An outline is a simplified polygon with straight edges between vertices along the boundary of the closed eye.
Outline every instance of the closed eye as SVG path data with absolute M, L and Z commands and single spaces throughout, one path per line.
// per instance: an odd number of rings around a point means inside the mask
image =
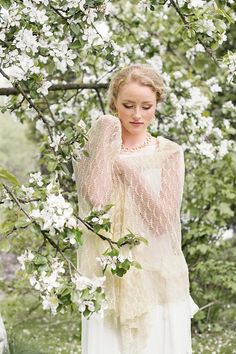
M 133 107 L 134 106 L 130 106 L 124 105 L 125 108 L 129 108 L 128 109 Z
M 129 106 L 124 104 L 124 107 L 128 109 L 134 108 L 132 107 L 134 106 Z M 153 106 L 148 106 L 150 107 L 141 107 L 146 110 L 147 110 L 151 108 Z

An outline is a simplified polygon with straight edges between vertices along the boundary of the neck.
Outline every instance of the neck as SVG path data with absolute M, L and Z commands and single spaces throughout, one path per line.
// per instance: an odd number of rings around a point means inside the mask
M 132 134 L 127 131 L 127 130 L 122 127 L 122 142 L 124 146 L 129 148 L 138 146 L 145 142 L 146 135 L 146 130 L 143 131 L 138 134 Z

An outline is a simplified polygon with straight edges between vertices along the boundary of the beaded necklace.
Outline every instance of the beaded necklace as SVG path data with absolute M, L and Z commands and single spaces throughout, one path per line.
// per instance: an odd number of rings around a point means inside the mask
M 139 146 L 131 148 L 125 147 L 124 146 L 122 142 L 121 149 L 123 151 L 134 151 L 139 150 L 150 143 L 152 136 L 148 131 L 146 134 L 146 138 L 143 144 Z

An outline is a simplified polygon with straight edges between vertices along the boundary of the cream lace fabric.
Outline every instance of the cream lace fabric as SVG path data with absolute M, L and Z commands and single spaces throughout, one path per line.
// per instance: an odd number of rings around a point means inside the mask
M 112 315 L 115 324 L 121 326 L 124 354 L 131 354 L 135 345 L 135 354 L 142 354 L 150 325 L 147 320 L 147 313 L 157 304 L 174 303 L 189 298 L 189 283 L 188 268 L 181 247 L 181 234 L 180 211 L 183 191 L 185 167 L 182 147 L 176 143 L 161 136 L 157 138 L 155 146 L 146 146 L 139 150 L 130 152 L 121 151 L 121 124 L 118 118 L 108 114 L 98 118 L 89 130 L 85 149 L 89 152 L 89 156 L 82 155 L 79 160 L 72 159 L 77 189 L 79 208 L 79 215 L 83 218 L 89 214 L 92 208 L 99 208 L 111 203 L 115 204 L 108 212 L 112 222 L 112 234 L 107 234 L 104 230 L 103 234 L 116 240 L 128 233 L 128 229 L 137 234 L 145 237 L 148 241 L 148 246 L 142 243 L 131 250 L 133 257 L 142 265 L 142 269 L 131 268 L 122 278 L 106 273 L 106 291 L 109 307 L 106 315 Z M 85 276 L 102 275 L 101 265 L 95 260 L 110 245 L 100 239 L 80 223 L 84 233 L 84 243 L 78 252 L 78 268 Z M 124 247 L 123 254 L 129 251 Z

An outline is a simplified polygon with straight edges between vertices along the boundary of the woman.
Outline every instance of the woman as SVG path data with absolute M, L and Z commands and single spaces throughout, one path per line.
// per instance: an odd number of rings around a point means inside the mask
M 191 354 L 191 318 L 199 308 L 194 302 L 189 292 L 188 268 L 181 247 L 181 235 L 180 212 L 184 182 L 184 153 L 179 144 L 161 136 L 154 138 L 146 130 L 154 118 L 157 103 L 163 100 L 163 82 L 161 77 L 151 66 L 144 64 L 134 64 L 124 68 L 114 75 L 109 86 L 109 107 L 112 114 L 103 115 L 97 119 L 88 132 L 88 140 L 85 147 L 89 154 L 78 161 L 73 160 L 81 217 L 88 215 L 92 208 L 102 208 L 108 204 L 115 204 L 108 212 L 112 222 L 112 232 L 108 236 L 116 241 L 130 230 L 138 235 L 143 235 L 148 241 L 148 245 L 141 244 L 132 248 L 132 256 L 141 264 L 142 269 L 131 268 L 121 279 L 106 271 L 106 292 L 109 304 L 103 316 L 97 312 L 88 319 L 82 316 L 82 354 Z M 89 276 L 102 276 L 102 270 L 96 259 L 109 245 L 80 225 L 84 230 L 84 243 L 78 254 L 78 267 L 83 274 Z

